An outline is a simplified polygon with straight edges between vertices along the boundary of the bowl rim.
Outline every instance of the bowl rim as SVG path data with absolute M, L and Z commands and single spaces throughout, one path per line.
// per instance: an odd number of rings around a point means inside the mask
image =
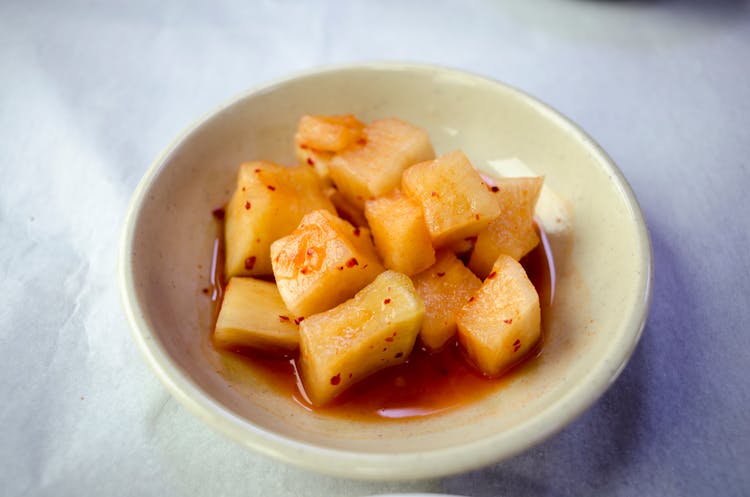
M 521 90 L 500 81 L 463 70 L 438 65 L 404 62 L 364 62 L 324 66 L 302 71 L 255 86 L 227 99 L 201 116 L 177 135 L 152 162 L 131 197 L 122 229 L 118 252 L 118 282 L 121 303 L 133 337 L 146 361 L 175 399 L 195 415 L 231 439 L 265 455 L 295 466 L 335 476 L 371 480 L 397 480 L 446 476 L 478 468 L 516 455 L 560 431 L 592 405 L 618 377 L 628 362 L 643 332 L 651 303 L 653 283 L 653 248 L 644 217 L 631 186 L 607 153 L 581 128 L 552 107 Z M 137 297 L 132 264 L 133 241 L 144 199 L 170 156 L 191 134 L 227 108 L 249 97 L 266 92 L 296 80 L 332 73 L 364 70 L 425 72 L 446 75 L 480 84 L 500 87 L 544 114 L 597 154 L 599 161 L 611 176 L 623 194 L 637 229 L 642 269 L 638 278 L 638 304 L 627 318 L 625 327 L 631 333 L 623 333 L 608 361 L 599 361 L 589 373 L 589 380 L 574 385 L 547 408 L 512 430 L 458 446 L 419 452 L 391 453 L 366 453 L 318 446 L 265 430 L 234 413 L 215 400 L 187 376 L 168 354 L 148 325 Z

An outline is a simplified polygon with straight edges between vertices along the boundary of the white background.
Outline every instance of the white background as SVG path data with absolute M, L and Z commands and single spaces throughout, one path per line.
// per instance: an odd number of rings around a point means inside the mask
M 0 312 L 0 495 L 202 495 L 355 496 L 381 492 L 429 490 L 474 496 L 611 495 L 750 495 L 750 337 L 749 174 L 750 136 L 750 7 L 744 0 L 642 0 L 428 1 L 212 2 L 46 2 L 0 1 L 0 279 L 4 291 Z M 287 467 L 241 448 L 205 426 L 174 402 L 144 363 L 131 339 L 120 307 L 115 274 L 118 233 L 130 195 L 153 157 L 185 126 L 223 100 L 255 84 L 318 65 L 367 60 L 401 60 L 444 64 L 499 79 L 530 92 L 578 122 L 611 154 L 633 186 L 649 223 L 655 254 L 655 291 L 652 311 L 643 338 L 626 371 L 600 401 L 560 434 L 514 459 L 479 471 L 442 480 L 385 484 L 337 480 Z

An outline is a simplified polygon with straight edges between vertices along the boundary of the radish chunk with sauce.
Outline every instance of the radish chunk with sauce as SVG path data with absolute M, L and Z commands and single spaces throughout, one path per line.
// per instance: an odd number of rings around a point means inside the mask
M 220 312 L 217 319 L 213 337 L 214 343 L 221 348 L 230 349 L 247 347 L 271 353 L 286 353 L 293 352 L 298 348 L 299 338 L 297 319 L 287 308 L 280 296 L 277 287 L 273 283 L 252 278 L 233 277 L 226 288 Z
M 462 307 L 457 316 L 458 338 L 477 367 L 486 375 L 491 377 L 498 376 L 523 359 L 539 340 L 541 332 L 541 313 L 538 293 L 520 263 L 506 255 L 500 255 L 480 289 Z
M 351 299 L 328 311 L 310 316 L 300 323 L 300 358 L 302 378 L 305 390 L 313 405 L 325 405 L 351 385 L 377 371 L 404 362 L 410 354 L 421 325 L 424 314 L 424 306 L 408 276 L 389 270 L 384 272 Z

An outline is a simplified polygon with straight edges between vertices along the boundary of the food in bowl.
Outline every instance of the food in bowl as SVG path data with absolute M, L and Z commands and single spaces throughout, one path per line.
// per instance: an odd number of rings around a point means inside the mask
M 192 125 L 157 157 L 134 193 L 124 224 L 118 260 L 120 291 L 135 343 L 167 390 L 188 411 L 239 444 L 282 462 L 338 477 L 398 480 L 443 476 L 477 468 L 511 457 L 561 430 L 596 401 L 621 373 L 640 337 L 648 311 L 652 269 L 648 231 L 636 199 L 622 173 L 602 149 L 574 123 L 535 98 L 502 83 L 457 70 L 414 64 L 377 63 L 318 69 L 262 85 L 226 102 Z M 414 346 L 407 369 L 403 364 L 386 369 L 348 389 L 329 407 L 311 408 L 298 397 L 291 362 L 258 356 L 251 360 L 212 346 L 211 336 L 217 303 L 203 295 L 215 291 L 212 253 L 219 253 L 218 226 L 210 212 L 231 197 L 239 164 L 251 158 L 272 158 L 284 164 L 294 163 L 294 150 L 288 145 L 300 115 L 351 112 L 368 121 L 393 114 L 425 128 L 438 152 L 463 149 L 478 169 L 492 176 L 530 176 L 514 156 L 545 177 L 535 214 L 546 240 L 525 257 L 524 267 L 541 295 L 542 349 L 497 380 L 485 380 L 468 367 L 459 347 L 447 347 L 434 354 Z M 455 401 L 439 414 L 415 418 L 397 407 L 422 394 L 416 415 L 445 408 L 447 397 Z M 554 255 L 554 274 L 546 272 L 545 243 Z M 393 388 L 402 378 L 425 389 Z M 340 193 L 330 198 L 339 211 L 346 206 Z M 385 422 L 369 422 L 375 416 L 403 417 Z M 355 406 L 359 407 L 355 416 L 338 414 Z
M 436 158 L 427 131 L 398 118 L 377 119 L 367 125 L 352 115 L 302 116 L 293 142 L 299 165 L 287 167 L 263 160 L 241 164 L 235 189 L 223 215 L 226 287 L 212 338 L 218 348 L 242 353 L 251 350 L 250 361 L 260 353 L 290 362 L 301 399 L 312 407 L 333 406 L 354 385 L 392 384 L 392 389 L 406 391 L 430 389 L 407 371 L 433 361 L 440 375 L 447 351 L 459 357 L 474 374 L 490 383 L 540 349 L 542 307 L 538 291 L 524 266 L 541 241 L 534 219 L 535 206 L 543 186 L 543 177 L 488 178 L 480 175 L 463 152 L 456 150 Z M 402 409 L 406 416 L 440 412 L 433 409 Z M 456 399 L 445 395 L 445 408 Z M 404 374 L 392 375 L 398 365 Z

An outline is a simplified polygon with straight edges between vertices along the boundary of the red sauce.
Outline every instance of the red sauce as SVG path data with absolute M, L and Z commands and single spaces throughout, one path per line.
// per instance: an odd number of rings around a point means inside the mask
M 262 377 L 267 384 L 281 395 L 291 398 L 306 409 L 330 416 L 368 421 L 410 418 L 435 414 L 465 405 L 498 391 L 505 384 L 533 363 L 540 354 L 544 338 L 544 329 L 542 337 L 534 349 L 520 362 L 499 378 L 487 378 L 469 362 L 456 340 L 452 341 L 437 353 L 428 353 L 418 340 L 405 363 L 378 372 L 351 387 L 329 405 L 324 407 L 314 407 L 306 397 L 297 368 L 297 357 L 271 358 L 250 350 L 238 350 L 221 352 L 239 356 Z M 551 303 L 554 293 L 554 266 L 544 232 L 541 232 L 542 243 L 521 261 L 530 279 L 538 290 L 543 315 Z M 218 307 L 221 286 L 218 278 L 211 278 L 215 288 L 214 299 Z M 220 268 L 221 251 L 215 251 L 213 267 Z

